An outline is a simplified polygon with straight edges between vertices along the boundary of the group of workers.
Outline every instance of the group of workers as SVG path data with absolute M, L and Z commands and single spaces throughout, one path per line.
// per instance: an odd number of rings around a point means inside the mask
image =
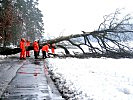
M 39 43 L 36 39 L 33 43 L 33 47 L 35 59 L 38 59 L 39 54 L 40 50 L 41 49 L 42 51 L 42 57 L 43 59 L 49 57 L 47 55 L 49 51 L 49 48 L 51 48 L 52 55 L 53 54 L 55 54 L 55 44 L 51 44 L 51 45 L 47 43 L 46 45 L 42 46 L 42 48 L 40 48 L 39 47 Z M 29 51 L 30 41 L 29 40 L 25 40 L 23 37 L 20 42 L 20 50 L 21 50 L 20 54 L 20 58 L 21 60 L 24 59 L 25 61 L 26 57 L 30 57 L 30 49 Z

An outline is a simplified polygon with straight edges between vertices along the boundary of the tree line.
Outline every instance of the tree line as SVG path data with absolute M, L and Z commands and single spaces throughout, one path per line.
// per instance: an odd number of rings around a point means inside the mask
M 0 45 L 4 47 L 5 47 L 12 44 L 13 45 L 18 45 L 21 38 L 23 37 L 27 39 L 30 39 L 32 41 L 36 39 L 34 38 L 39 38 L 44 30 L 43 28 L 44 24 L 42 18 L 43 16 L 41 12 L 38 8 L 38 0 L 0 0 Z

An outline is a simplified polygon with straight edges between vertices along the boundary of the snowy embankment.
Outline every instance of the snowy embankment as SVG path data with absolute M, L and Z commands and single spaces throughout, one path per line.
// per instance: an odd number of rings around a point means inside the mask
M 67 100 L 132 100 L 133 98 L 133 66 L 132 68 L 133 63 L 133 59 L 121 59 L 101 58 L 90 58 L 86 59 L 68 58 L 64 59 L 54 58 L 51 58 L 47 59 L 47 65 L 51 71 L 52 77 L 60 90 L 64 96 L 70 98 Z

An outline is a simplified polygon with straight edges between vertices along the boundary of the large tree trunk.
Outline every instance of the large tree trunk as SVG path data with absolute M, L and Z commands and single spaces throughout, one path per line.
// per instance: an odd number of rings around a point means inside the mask
M 111 41 L 119 47 L 120 48 L 112 48 L 110 45 L 110 48 L 105 46 L 106 42 L 100 38 L 100 40 L 98 39 L 100 41 L 101 41 L 100 45 L 104 46 L 105 47 L 102 47 L 102 49 L 94 46 L 93 45 L 89 39 L 88 36 L 92 36 L 99 37 L 99 34 L 103 32 L 101 31 L 95 31 L 91 32 L 83 32 L 83 34 L 78 34 L 66 36 L 59 37 L 51 40 L 48 40 L 48 41 L 41 44 L 40 43 L 40 48 L 44 45 L 48 43 L 50 44 L 55 43 L 60 43 L 62 41 L 68 41 L 74 46 L 75 46 L 80 47 L 80 48 L 78 49 L 82 49 L 83 53 L 84 54 L 80 53 L 78 56 L 75 52 L 75 55 L 70 55 L 69 49 L 66 48 L 68 47 L 64 47 L 64 46 L 60 44 L 61 45 L 56 45 L 57 47 L 62 48 L 63 48 L 67 56 L 68 56 L 68 54 L 73 57 L 81 57 L 79 58 L 84 57 L 111 57 L 115 58 L 124 57 L 133 57 L 132 51 L 129 47 L 119 43 L 120 42 L 118 42 L 114 40 L 110 40 L 108 37 L 107 39 Z M 8 55 L 15 54 L 20 52 L 20 48 L 19 47 L 17 48 L 12 48 L 14 49 L 4 47 L 3 49 L 1 46 L 0 50 L 0 54 L 3 55 Z M 83 44 L 84 43 L 79 44 L 81 43 L 76 44 L 72 39 L 74 38 L 78 38 L 79 37 L 86 37 L 87 41 Z M 84 48 L 82 48 L 80 46 L 80 45 L 84 45 L 88 46 L 89 50 L 90 49 L 92 50 L 88 52 L 84 52 Z M 33 50 L 32 44 L 28 49 L 31 50 Z M 85 43 L 88 41 L 89 44 Z M 105 50 L 102 51 L 102 50 L 104 48 Z M 103 45 L 101 44 L 102 43 L 105 45 Z M 81 41 L 76 41 L 79 42 Z M 122 49 L 125 48 L 127 49 Z M 70 41 L 71 39 L 71 43 Z

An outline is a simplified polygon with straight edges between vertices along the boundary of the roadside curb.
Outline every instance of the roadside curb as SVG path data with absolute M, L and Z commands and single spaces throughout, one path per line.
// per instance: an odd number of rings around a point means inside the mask
M 65 100 L 62 96 L 62 95 L 57 88 L 52 80 L 50 76 L 51 76 L 49 73 L 48 68 L 47 70 L 46 62 L 44 65 L 44 72 L 47 80 L 49 92 L 49 94 L 51 97 L 55 97 L 51 99 L 54 100 Z

